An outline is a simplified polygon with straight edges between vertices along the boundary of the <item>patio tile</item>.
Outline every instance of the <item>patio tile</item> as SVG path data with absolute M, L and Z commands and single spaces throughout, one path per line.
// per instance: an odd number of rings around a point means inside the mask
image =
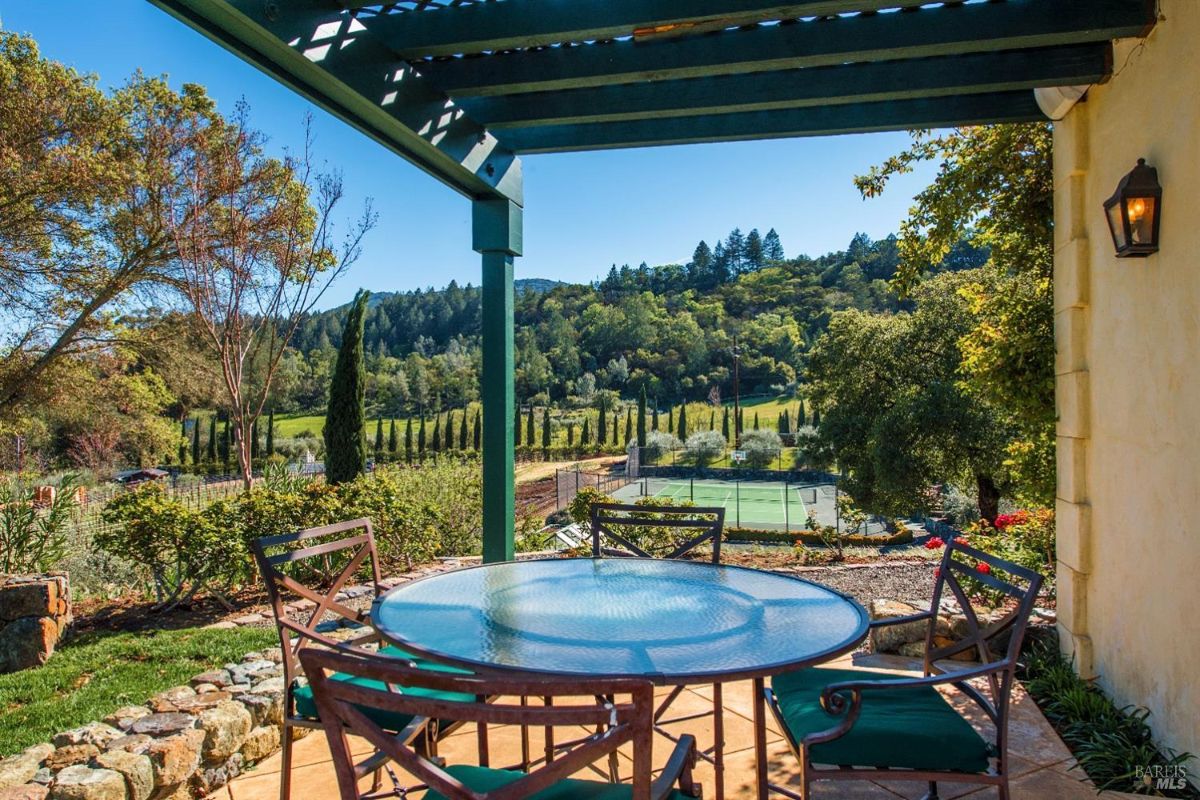
M 813 785 L 812 797 L 816 800 L 898 800 L 898 796 L 884 787 L 868 781 L 847 782 L 818 782 Z M 750 800 L 755 797 L 755 755 L 752 749 L 732 755 L 727 761 L 726 796 L 732 800 Z M 767 759 L 769 781 L 799 792 L 800 785 L 799 764 L 785 743 L 781 742 L 768 746 Z M 710 784 L 705 784 L 705 797 L 711 796 Z

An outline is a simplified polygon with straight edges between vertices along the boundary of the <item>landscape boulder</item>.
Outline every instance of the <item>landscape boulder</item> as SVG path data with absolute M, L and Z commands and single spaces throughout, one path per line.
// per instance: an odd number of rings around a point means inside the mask
M 67 578 L 63 573 L 26 576 L 0 576 L 0 673 L 17 671 L 43 665 L 53 653 L 59 639 L 71 622 L 71 605 Z
M 74 765 L 63 768 L 57 775 L 50 791 L 50 796 L 56 800 L 126 800 L 126 784 L 124 776 L 116 771 L 102 768 L 97 769 L 84 765 Z
M 104 753 L 96 757 L 94 761 L 97 766 L 120 773 L 125 779 L 129 800 L 148 800 L 154 788 L 154 775 L 153 766 L 148 756 L 118 750 Z

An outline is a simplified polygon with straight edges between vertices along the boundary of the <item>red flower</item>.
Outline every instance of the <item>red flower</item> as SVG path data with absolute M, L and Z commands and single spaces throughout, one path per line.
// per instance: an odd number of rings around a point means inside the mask
M 985 575 L 990 574 L 991 570 L 990 565 L 984 562 L 980 562 L 975 566 L 976 571 L 980 573 Z
M 935 536 L 930 538 L 925 542 L 924 547 L 927 549 L 937 549 L 942 548 L 945 544 L 944 540 L 939 537 Z
M 935 578 L 935 579 L 940 577 L 940 567 L 936 567 L 933 574 Z

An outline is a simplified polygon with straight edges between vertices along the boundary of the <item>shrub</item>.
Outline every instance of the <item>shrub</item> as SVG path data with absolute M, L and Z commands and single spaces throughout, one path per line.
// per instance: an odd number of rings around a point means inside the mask
M 0 573 L 33 573 L 48 570 L 66 555 L 68 530 L 70 526 L 77 482 L 73 475 L 62 477 L 53 501 L 41 509 L 35 501 L 35 489 L 17 481 L 0 482 Z
M 594 487 L 588 486 L 580 489 L 568 505 L 567 510 L 572 520 L 580 525 L 587 525 L 590 519 L 590 509 L 593 504 L 600 503 L 610 503 L 615 502 L 612 497 L 600 491 Z
M 706 466 L 723 455 L 726 447 L 725 437 L 718 431 L 699 431 L 689 436 L 685 445 L 688 455 L 695 459 L 697 466 Z
M 766 429 L 743 431 L 741 442 L 741 448 L 746 454 L 746 463 L 753 468 L 765 468 L 780 457 L 782 449 L 782 441 L 776 430 Z
M 795 467 L 799 469 L 807 468 L 820 470 L 824 470 L 834 464 L 834 460 L 832 449 L 820 436 L 816 428 L 807 425 L 799 427 L 793 435 L 796 448 L 795 455 Z
M 646 445 L 643 449 L 643 456 L 648 462 L 657 460 L 666 454 L 676 452 L 683 448 L 683 443 L 673 434 L 663 431 L 651 431 L 646 434 Z

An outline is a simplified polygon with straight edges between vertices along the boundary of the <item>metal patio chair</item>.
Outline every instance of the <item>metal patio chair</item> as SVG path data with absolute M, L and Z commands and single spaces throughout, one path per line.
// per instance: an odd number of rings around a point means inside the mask
M 878 779 L 928 782 L 927 800 L 938 798 L 937 782 L 977 783 L 997 786 L 1001 800 L 1009 799 L 1008 740 L 1009 708 L 1017 664 L 1028 621 L 1043 580 L 1038 573 L 953 541 L 946 545 L 929 610 L 914 615 L 873 621 L 872 628 L 927 620 L 923 678 L 897 678 L 892 674 L 863 670 L 807 669 L 776 676 L 764 694 L 802 769 L 801 794 L 771 784 L 771 790 L 799 800 L 809 799 L 811 784 L 817 780 Z M 992 624 L 981 624 L 963 584 L 973 580 L 1016 601 L 1010 611 Z M 963 640 L 935 647 L 938 611 L 947 588 L 963 610 L 968 630 Z M 994 741 L 987 741 L 935 687 L 951 686 L 981 709 L 994 729 Z M 979 665 L 947 673 L 934 663 L 966 652 L 978 657 Z M 993 651 L 991 645 L 1004 636 L 1009 637 L 1000 654 Z M 981 690 L 970 681 L 986 681 Z
M 411 667 L 403 662 L 357 652 L 324 651 L 309 648 L 299 656 L 309 678 L 333 759 L 342 800 L 357 800 L 377 796 L 361 792 L 360 780 L 394 762 L 421 784 L 404 788 L 389 769 L 398 796 L 426 786 L 425 800 L 516 800 L 536 794 L 540 800 L 563 800 L 594 797 L 609 800 L 683 800 L 700 795 L 691 775 L 695 751 L 693 737 L 682 736 L 659 777 L 652 777 L 652 741 L 653 685 L 646 680 L 542 679 L 535 676 L 502 677 L 436 672 Z M 559 757 L 530 772 L 463 764 L 447 765 L 444 759 L 433 759 L 412 745 L 421 735 L 423 720 L 434 718 L 497 725 L 589 727 L 597 731 L 574 740 Z M 625 743 L 632 743 L 633 768 L 632 785 L 619 785 L 570 777 L 603 758 L 612 756 Z M 384 729 L 367 709 L 411 718 L 414 722 L 396 734 Z M 356 764 L 346 736 L 361 736 L 375 751 Z M 550 697 L 558 702 L 544 707 L 514 704 L 510 699 L 528 695 Z M 503 698 L 492 703 L 446 701 L 444 695 Z M 596 695 L 620 699 L 597 705 Z
M 251 549 L 266 586 L 281 643 L 285 684 L 280 791 L 281 800 L 290 800 L 293 728 L 319 729 L 321 725 L 311 688 L 301 683 L 300 652 L 312 645 L 344 649 L 376 646 L 382 656 L 399 659 L 423 669 L 447 670 L 451 668 L 426 661 L 395 647 L 382 646 L 380 637 L 370 626 L 367 612 L 347 607 L 343 590 L 353 577 L 367 570 L 373 597 L 379 594 L 381 577 L 371 521 L 362 518 L 285 534 L 262 537 L 251 542 Z M 421 745 L 435 755 L 438 738 L 449 730 L 436 721 L 423 724 Z M 400 714 L 376 720 L 397 731 L 409 726 L 411 719 Z M 357 629 L 351 637 L 343 639 L 328 635 L 343 625 Z M 486 759 L 486 739 L 481 729 L 479 740 L 481 757 Z M 290 618 L 286 607 L 290 602 L 296 615 L 305 617 L 299 621 Z M 473 701 L 473 697 L 446 698 Z
M 711 564 L 720 564 L 720 550 L 725 512 L 724 507 L 673 506 L 641 504 L 597 503 L 591 505 L 589 510 L 593 557 L 616 556 L 677 559 L 687 555 L 702 545 L 711 542 Z M 713 683 L 713 711 L 670 718 L 664 718 L 671 705 L 686 687 L 676 686 L 658 706 L 654 715 L 655 730 L 673 741 L 675 736 L 665 730 L 665 726 L 710 716 L 714 719 L 714 743 L 712 748 L 699 752 L 700 756 L 714 765 L 717 799 L 723 798 L 724 761 L 723 692 L 721 683 Z M 640 528 L 655 528 L 680 531 L 684 536 L 673 537 L 660 555 L 637 541 L 632 532 Z M 616 548 L 604 546 L 604 539 L 615 544 Z

